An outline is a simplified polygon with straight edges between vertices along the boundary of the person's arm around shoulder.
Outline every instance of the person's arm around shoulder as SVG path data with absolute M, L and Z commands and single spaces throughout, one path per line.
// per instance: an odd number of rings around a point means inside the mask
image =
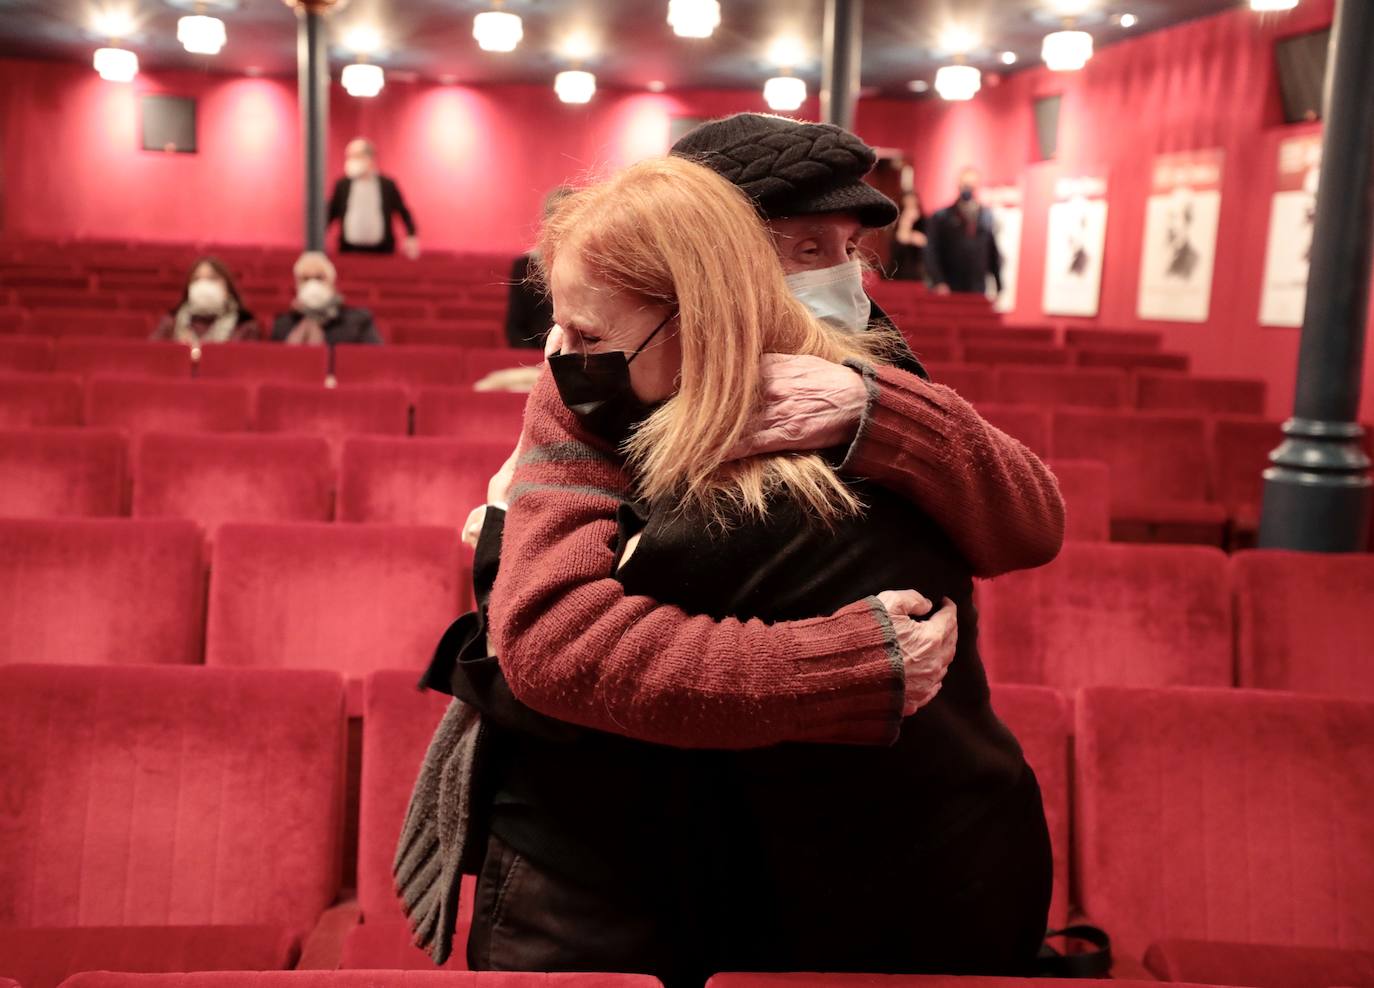
M 907 648 L 921 633 L 911 615 L 926 614 L 931 604 L 912 591 L 859 600 L 828 617 L 772 624 L 686 615 L 681 609 L 627 594 L 615 576 L 616 512 L 629 492 L 630 480 L 606 446 L 583 433 L 560 399 L 549 374 L 542 375 L 529 399 L 521 448 L 509 494 L 500 569 L 489 605 L 491 646 L 515 696 L 534 710 L 573 724 L 680 747 L 748 748 L 790 741 L 884 744 L 895 741 L 902 716 L 929 701 L 953 652 L 954 607 L 948 603 L 925 624 L 943 629 L 934 638 Z M 924 681 L 917 645 L 944 663 Z

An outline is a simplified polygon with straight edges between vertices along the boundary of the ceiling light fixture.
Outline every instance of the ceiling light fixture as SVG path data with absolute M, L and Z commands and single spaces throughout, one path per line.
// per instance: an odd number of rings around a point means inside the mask
M 1018 57 L 1016 53 L 1012 51 L 1004 51 L 999 58 L 1003 65 L 1012 65 L 1016 63 L 1018 59 Z
M 670 0 L 668 7 L 667 21 L 677 36 L 691 38 L 706 38 L 711 36 L 721 21 L 721 10 L 719 0 Z
M 104 47 L 96 50 L 94 54 L 93 66 L 103 80 L 117 82 L 130 82 L 137 76 L 139 69 L 138 57 L 134 52 L 118 47 Z
M 1053 71 L 1080 71 L 1093 56 L 1093 37 L 1086 32 L 1066 27 L 1066 29 L 1046 35 L 1042 43 L 1042 58 L 1049 69 Z
M 197 14 L 180 17 L 177 26 L 177 39 L 188 52 L 195 54 L 217 55 L 227 42 L 227 34 L 224 22 L 219 18 L 205 15 L 199 11 L 203 8 L 197 5 Z
M 941 33 L 938 40 L 938 44 L 941 50 L 952 55 L 959 55 L 966 54 L 981 45 L 981 40 L 977 33 L 971 29 L 961 25 L 949 25 Z
M 1129 29 L 1135 26 L 1138 22 L 1138 17 L 1130 13 L 1124 13 L 1119 16 L 1118 21 L 1119 26 L 1124 29 Z
M 792 36 L 783 36 L 774 40 L 769 46 L 767 54 L 767 60 L 782 69 L 796 68 L 808 60 L 808 51 L 806 46 L 799 38 Z
M 1296 8 L 1298 4 L 1298 0 L 1250 0 L 1251 9 L 1258 12 L 1277 12 L 1290 10 Z
M 381 66 L 364 61 L 360 61 L 343 67 L 340 81 L 348 94 L 357 98 L 372 98 L 378 95 L 385 85 L 384 73 Z
M 964 64 L 953 64 L 940 67 L 937 71 L 934 85 L 938 94 L 947 101 L 969 101 L 981 90 L 981 73 L 976 67 Z
M 763 91 L 764 99 L 770 108 L 777 111 L 790 112 L 798 110 L 807 99 L 807 88 L 803 79 L 788 74 L 767 79 Z
M 343 46 L 361 56 L 374 55 L 381 51 L 383 44 L 382 36 L 375 28 L 365 25 L 359 25 L 350 29 L 343 38 Z
M 509 52 L 514 50 L 523 38 L 523 26 L 521 16 L 502 10 L 500 0 L 495 0 L 494 5 L 495 9 L 479 13 L 473 19 L 473 36 L 482 50 L 496 52 Z
M 590 101 L 596 90 L 596 80 L 592 73 L 581 70 L 565 70 L 556 74 L 554 87 L 559 99 L 565 103 L 584 104 Z

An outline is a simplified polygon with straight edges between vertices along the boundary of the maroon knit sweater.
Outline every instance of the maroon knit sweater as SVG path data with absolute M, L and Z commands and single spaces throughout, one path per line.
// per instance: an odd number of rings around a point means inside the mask
M 617 533 L 615 514 L 632 485 L 622 465 L 604 443 L 587 435 L 562 403 L 549 374 L 537 382 L 526 408 L 523 447 L 509 501 L 500 569 L 489 607 L 490 644 L 516 697 L 540 713 L 583 726 L 673 746 L 743 748 L 792 741 L 883 744 L 894 742 L 900 727 L 904 675 L 890 622 L 875 598 L 863 599 L 825 618 L 769 624 L 688 615 L 678 608 L 626 594 L 614 574 Z M 900 371 L 864 369 L 872 401 L 843 469 L 883 483 L 927 511 L 983 575 L 1043 563 L 1054 557 L 1062 540 L 1063 507 L 1053 476 L 1031 452 L 985 422 L 952 391 Z

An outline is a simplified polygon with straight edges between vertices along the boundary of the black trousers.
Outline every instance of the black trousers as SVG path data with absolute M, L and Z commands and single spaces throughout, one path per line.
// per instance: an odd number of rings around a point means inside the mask
M 908 853 L 899 822 L 861 847 L 834 848 L 830 865 L 820 874 L 804 859 L 791 872 L 767 863 L 789 859 L 788 843 L 805 844 L 807 827 L 776 836 L 779 845 L 764 852 L 745 846 L 698 861 L 673 861 L 675 849 L 664 848 L 665 862 L 648 863 L 638 882 L 594 884 L 560 875 L 557 868 L 522 856 L 493 834 L 478 885 L 467 959 L 472 970 L 541 971 L 600 971 L 653 974 L 671 988 L 697 986 L 719 971 L 805 971 L 1030 976 L 1045 932 L 1052 881 L 1052 859 L 1040 792 L 1031 772 L 1024 783 L 980 826 L 974 826 L 930 854 Z

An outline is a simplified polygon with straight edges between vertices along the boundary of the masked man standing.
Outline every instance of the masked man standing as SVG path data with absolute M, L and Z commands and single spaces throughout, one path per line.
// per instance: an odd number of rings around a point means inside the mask
M 345 176 L 337 181 L 330 199 L 328 223 L 341 222 L 340 251 L 393 254 L 397 250 L 392 221 L 399 216 L 407 231 L 402 250 L 411 260 L 419 256 L 419 246 L 415 223 L 394 179 L 378 172 L 375 147 L 367 140 L 359 138 L 349 142 L 345 152 Z

